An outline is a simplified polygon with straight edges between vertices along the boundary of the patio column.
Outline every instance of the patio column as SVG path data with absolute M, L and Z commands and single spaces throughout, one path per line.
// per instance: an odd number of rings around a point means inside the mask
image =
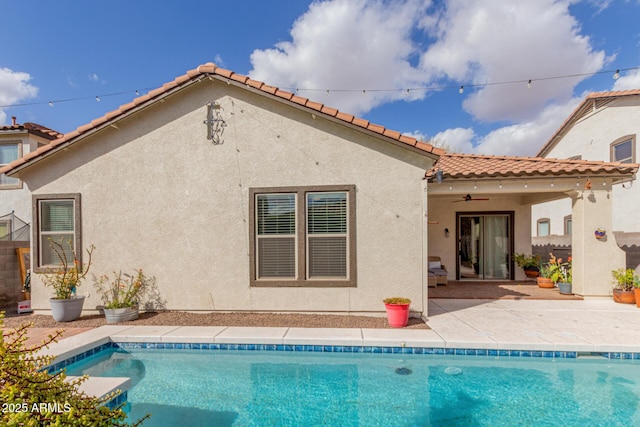
M 617 245 L 612 228 L 612 195 L 609 186 L 599 188 L 595 184 L 593 189 L 581 190 L 571 195 L 572 203 L 572 221 L 573 293 L 584 296 L 607 296 L 611 295 L 612 283 L 611 270 L 625 267 L 625 253 Z M 607 234 L 601 239 L 597 239 L 594 232 L 598 229 L 604 229 Z

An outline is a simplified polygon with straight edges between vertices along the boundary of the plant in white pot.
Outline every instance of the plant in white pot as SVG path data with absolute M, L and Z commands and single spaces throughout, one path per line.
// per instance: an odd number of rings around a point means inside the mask
M 141 269 L 137 269 L 134 274 L 118 273 L 113 272 L 113 278 L 111 279 L 107 276 L 101 276 L 95 280 L 95 285 L 102 298 L 104 305 L 104 312 L 107 323 L 118 323 L 137 319 L 139 315 L 139 306 L 142 300 L 153 288 L 154 278 L 147 278 Z
M 75 320 L 80 317 L 84 301 L 84 296 L 77 296 L 77 289 L 90 270 L 92 259 L 92 254 L 96 246 L 92 245 L 87 249 L 88 259 L 88 264 L 81 265 L 76 251 L 71 242 L 65 244 L 51 240 L 50 245 L 53 251 L 59 259 L 59 266 L 52 268 L 50 272 L 43 275 L 43 282 L 45 286 L 52 287 L 55 293 L 55 297 L 49 299 L 53 318 L 58 322 L 66 322 Z

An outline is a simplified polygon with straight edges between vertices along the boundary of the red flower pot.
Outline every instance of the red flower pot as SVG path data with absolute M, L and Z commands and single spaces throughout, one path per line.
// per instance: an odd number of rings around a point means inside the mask
M 640 307 L 640 288 L 634 288 L 634 292 L 636 304 L 639 309 Z
M 408 321 L 410 304 L 385 304 L 388 320 L 390 326 L 396 328 L 401 328 L 407 325 Z

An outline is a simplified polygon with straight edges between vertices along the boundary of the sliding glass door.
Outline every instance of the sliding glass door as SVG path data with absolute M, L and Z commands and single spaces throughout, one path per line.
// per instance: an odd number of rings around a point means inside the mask
M 513 233 L 512 229 L 513 217 L 512 211 L 503 213 L 457 213 L 458 260 L 457 273 L 458 278 L 462 280 L 507 280 L 512 279 L 511 268 L 511 261 L 513 242 Z

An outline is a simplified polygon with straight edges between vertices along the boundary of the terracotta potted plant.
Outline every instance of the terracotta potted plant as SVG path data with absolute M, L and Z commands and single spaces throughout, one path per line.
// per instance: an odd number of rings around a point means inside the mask
M 613 298 L 615 302 L 621 303 L 632 304 L 636 302 L 634 291 L 634 283 L 635 273 L 633 269 L 618 269 L 611 272 L 614 279 L 613 284 Z
M 75 320 L 80 317 L 84 301 L 85 296 L 77 296 L 77 290 L 88 273 L 91 266 L 92 254 L 95 248 L 92 244 L 87 251 L 89 259 L 87 265 L 80 265 L 76 252 L 71 242 L 66 245 L 52 240 L 50 245 L 59 260 L 59 266 L 51 269 L 51 272 L 44 274 L 43 281 L 44 285 L 54 288 L 55 297 L 49 299 L 53 318 L 58 322 L 66 322 Z
M 551 271 L 548 264 L 546 264 L 541 267 L 540 272 L 540 276 L 536 278 L 537 283 L 540 288 L 554 288 L 555 284 L 551 278 Z
M 540 271 L 539 266 L 539 262 L 538 258 L 532 255 L 521 253 L 517 253 L 513 255 L 513 259 L 518 266 L 523 268 L 525 275 L 529 278 L 538 278 Z
M 572 258 L 570 255 L 564 263 L 562 258 L 557 258 L 552 254 L 550 254 L 550 260 L 548 265 L 549 267 L 551 280 L 555 283 L 561 294 L 572 295 Z
M 103 309 L 107 323 L 118 323 L 137 319 L 139 315 L 139 306 L 142 300 L 151 289 L 154 278 L 150 279 L 146 277 L 141 269 L 135 270 L 135 274 L 113 273 L 113 280 L 106 276 L 101 276 L 95 280 L 95 285 L 97 290 L 101 295 L 104 305 Z
M 409 309 L 411 301 L 410 299 L 402 297 L 393 297 L 391 298 L 387 298 L 383 300 L 386 309 L 389 325 L 395 328 L 401 328 L 407 325 L 409 316 Z
M 637 307 L 640 308 L 640 279 L 638 276 L 634 276 L 634 293 L 636 304 Z

